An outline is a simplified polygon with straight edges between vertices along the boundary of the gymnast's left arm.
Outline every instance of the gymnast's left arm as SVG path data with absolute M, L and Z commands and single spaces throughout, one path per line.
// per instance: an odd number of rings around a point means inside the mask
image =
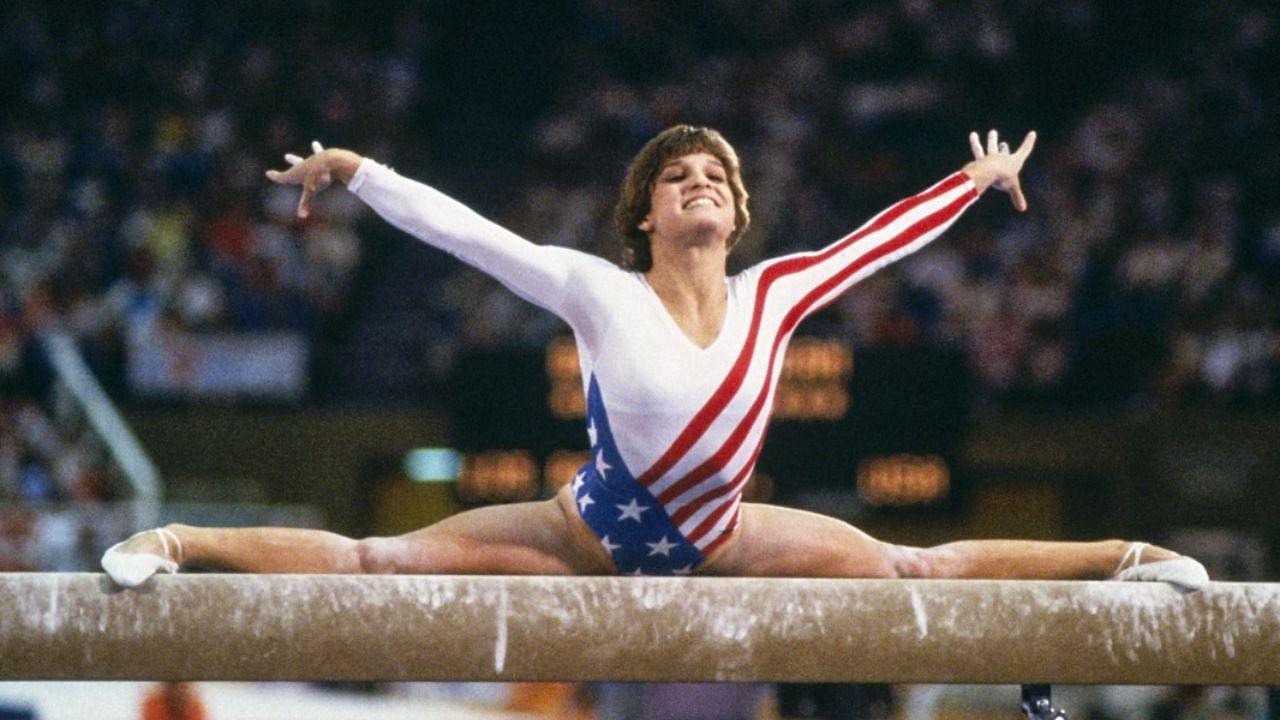
M 1028 207 L 1021 187 L 1019 174 L 1035 143 L 1036 133 L 1030 132 L 1015 152 L 993 131 L 989 132 L 985 148 L 976 133 L 971 133 L 969 140 L 974 159 L 959 170 L 922 192 L 894 204 L 848 235 L 820 250 L 776 258 L 758 266 L 758 271 L 776 273 L 791 280 L 781 283 L 808 315 L 827 305 L 847 289 L 876 271 L 924 247 L 943 233 L 990 187 L 1010 194 L 1015 209 L 1023 213 Z

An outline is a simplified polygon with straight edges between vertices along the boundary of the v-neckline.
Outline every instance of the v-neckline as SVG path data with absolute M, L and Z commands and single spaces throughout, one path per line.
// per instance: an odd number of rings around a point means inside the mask
M 728 278 L 725 285 L 726 299 L 725 312 L 716 335 L 707 346 L 702 346 L 681 327 L 672 314 L 661 297 L 648 281 L 643 273 L 636 273 L 639 280 L 650 296 L 663 320 L 668 327 L 691 348 L 701 353 L 709 353 L 718 346 L 726 334 L 733 308 L 734 296 L 729 286 Z

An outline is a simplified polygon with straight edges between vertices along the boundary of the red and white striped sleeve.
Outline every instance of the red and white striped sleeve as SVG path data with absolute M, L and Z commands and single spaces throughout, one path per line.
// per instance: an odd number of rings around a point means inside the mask
M 787 332 L 802 319 L 826 306 L 855 284 L 880 269 L 924 247 L 948 229 L 979 196 L 972 179 L 964 172 L 957 172 L 922 192 L 898 202 L 880 213 L 855 231 L 820 250 L 784 256 L 767 261 L 754 268 L 760 273 L 763 286 L 777 285 L 775 289 L 791 299 L 794 318 L 782 331 Z

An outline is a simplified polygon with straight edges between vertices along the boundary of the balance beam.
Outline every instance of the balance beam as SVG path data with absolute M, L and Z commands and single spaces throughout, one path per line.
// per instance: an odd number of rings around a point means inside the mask
M 135 591 L 115 588 L 101 574 L 0 574 L 0 680 L 74 680 L 725 681 L 1280 685 L 1280 584 L 1218 584 L 1200 593 L 1182 594 L 1160 583 L 743 579 L 598 577 L 576 578 L 468 576 L 184 575 L 157 577 Z

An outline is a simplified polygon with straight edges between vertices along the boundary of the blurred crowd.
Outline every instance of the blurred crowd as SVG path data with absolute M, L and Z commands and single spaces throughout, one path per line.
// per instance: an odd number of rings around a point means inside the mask
M 295 222 L 290 194 L 272 192 L 261 173 L 309 132 L 379 149 L 403 130 L 405 111 L 415 96 L 413 27 L 402 25 L 396 39 L 363 37 L 335 11 L 299 20 L 285 12 L 213 7 L 198 3 L 114 3 L 85 9 L 21 1 L 5 5 L 1 55 L 11 71 L 2 85 L 6 109 L 0 139 L 3 292 L 6 345 L 23 342 L 22 332 L 51 324 L 74 334 L 106 381 L 119 381 L 127 338 L 159 328 L 248 332 L 284 329 L 317 335 L 346 313 L 347 292 L 360 259 L 360 242 L 353 229 L 356 205 L 337 195 L 308 223 Z
M 1040 402 L 1124 409 L 1212 404 L 1241 409 L 1280 406 L 1280 141 L 1280 8 L 1262 0 L 1186 3 L 1009 0 L 935 1 L 726 0 L 676 5 L 655 0 L 564 0 L 525 8 L 497 1 L 359 7 L 331 0 L 304 5 L 133 1 L 87 6 L 13 0 L 0 9 L 0 101 L 0 455 L 0 496 L 36 499 L 103 497 L 101 451 L 39 376 L 41 330 L 71 332 L 112 395 L 129 400 L 126 348 L 158 333 L 293 332 L 308 338 L 316 366 L 350 340 L 354 327 L 379 323 L 386 314 L 372 299 L 400 295 L 431 298 L 408 309 L 424 328 L 419 362 L 441 381 L 454 358 L 476 346 L 540 344 L 562 330 L 558 322 L 460 264 L 432 256 L 432 273 L 389 275 L 371 259 L 385 230 L 346 193 L 330 192 L 307 222 L 295 218 L 296 190 L 270 186 L 261 173 L 315 138 L 352 148 L 442 187 L 531 239 L 617 256 L 610 212 L 625 162 L 648 137 L 675 122 L 720 127 L 741 154 L 753 204 L 753 226 L 731 260 L 740 267 L 767 256 L 819 247 L 964 164 L 967 132 L 997 126 L 1012 143 L 1034 127 L 1042 139 L 1024 175 L 1032 212 L 1018 216 L 999 198 L 986 200 L 933 247 L 863 283 L 803 329 L 853 344 L 960 347 L 970 359 L 982 407 L 994 412 Z M 313 385 L 313 398 L 344 394 L 329 379 Z
M 1197 404 L 1275 408 L 1280 392 L 1280 204 L 1272 188 L 1280 177 L 1280 88 L 1271 69 L 1280 59 L 1280 10 L 1273 3 L 1233 0 L 1224 4 L 985 1 L 946 3 L 918 0 L 870 3 L 719 2 L 680 7 L 619 1 L 593 4 L 557 105 L 536 122 L 529 137 L 530 156 L 508 218 L 513 227 L 543 241 L 609 252 L 613 234 L 607 220 L 618 168 L 643 140 L 676 121 L 720 126 L 739 149 L 754 204 L 753 227 L 737 254 L 740 262 L 816 247 L 843 235 L 893 201 L 922 189 L 966 161 L 966 132 L 996 127 L 1015 145 L 1027 129 L 1038 129 L 1041 141 L 1024 174 L 1032 213 L 1018 217 L 1003 199 L 989 199 L 928 250 L 855 288 L 807 330 L 844 338 L 856 347 L 903 343 L 957 346 L 968 354 L 984 405 L 996 410 L 1028 403 L 1090 404 L 1124 408 Z M 462 325 L 474 333 L 487 319 L 507 317 L 476 302 Z M 509 334 L 502 326 L 487 329 L 494 338 Z
M 127 399 L 127 347 L 164 333 L 287 331 L 306 335 L 323 348 L 325 335 L 349 315 L 346 300 L 361 259 L 361 243 L 354 229 L 359 204 L 345 194 L 332 193 L 306 223 L 294 219 L 294 193 L 269 187 L 261 172 L 306 135 L 340 138 L 388 154 L 415 96 L 420 25 L 363 17 L 375 35 L 360 35 L 360 15 L 344 18 L 337 7 L 320 8 L 304 19 L 277 9 L 217 7 L 200 3 L 116 3 L 83 7 L 19 1 L 0 9 L 0 59 L 10 70 L 0 84 L 5 112 L 0 122 L 0 500 L 57 501 L 110 498 L 110 465 L 70 403 L 57 393 L 38 334 L 55 329 L 73 335 L 103 384 L 118 398 Z

